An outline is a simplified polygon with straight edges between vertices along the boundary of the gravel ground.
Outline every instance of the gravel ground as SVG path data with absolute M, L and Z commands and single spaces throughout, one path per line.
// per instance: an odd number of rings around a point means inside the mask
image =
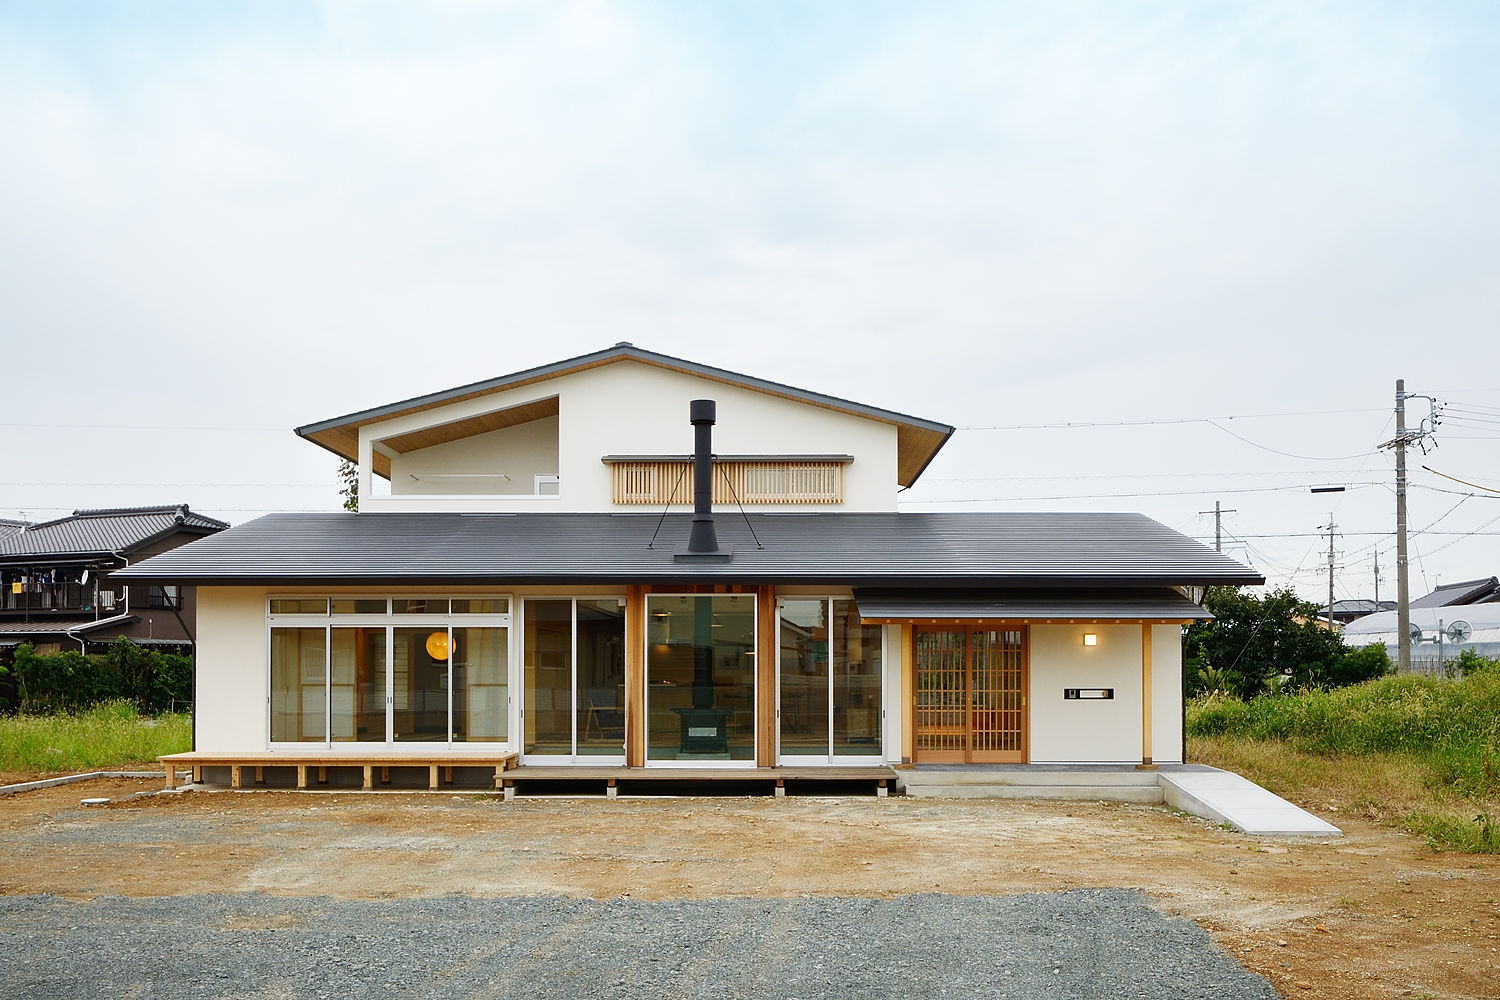
M 1009 896 L 909 895 L 886 900 L 836 898 L 649 901 L 534 897 L 483 899 L 457 897 L 376 902 L 246 895 L 205 895 L 147 898 L 102 897 L 83 903 L 43 895 L 0 897 L 0 996 L 20 998 L 229 998 L 376 997 L 697 998 L 1052 998 L 1276 1000 L 1269 983 L 1239 966 L 1194 923 L 1164 915 L 1131 890 L 1109 889 Z

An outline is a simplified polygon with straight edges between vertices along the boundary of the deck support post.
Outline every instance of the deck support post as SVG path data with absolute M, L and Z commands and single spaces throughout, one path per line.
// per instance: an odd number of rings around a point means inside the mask
M 165 775 L 165 786 L 167 790 L 174 790 L 176 786 L 176 772 L 175 765 L 167 761 Z
M 778 798 L 785 797 L 786 791 L 784 779 L 778 778 L 775 783 L 774 796 Z
M 429 764 L 429 790 L 435 790 L 439 787 L 438 772 L 439 765 L 435 764 Z
M 230 767 L 231 773 L 231 788 L 239 790 L 242 786 L 242 769 L 240 765 L 235 764 Z
M 617 783 L 615 779 L 609 779 L 606 784 L 606 797 L 610 799 L 616 798 L 618 793 Z
M 503 801 L 509 802 L 515 798 L 516 790 L 514 783 L 505 782 L 503 786 Z
M 876 790 L 877 797 L 888 797 L 888 783 L 886 780 L 882 780 L 877 783 Z
M 363 764 L 363 775 L 362 790 L 371 790 L 373 787 L 373 765 L 369 764 Z
M 308 775 L 308 766 L 305 764 L 298 764 L 296 769 L 297 773 L 297 788 L 304 791 L 307 787 Z

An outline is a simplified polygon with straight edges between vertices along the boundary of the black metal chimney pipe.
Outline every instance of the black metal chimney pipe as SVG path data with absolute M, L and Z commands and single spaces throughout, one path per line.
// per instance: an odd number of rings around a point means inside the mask
M 695 429 L 694 478 L 694 514 L 686 552 L 696 554 L 718 553 L 719 548 L 712 511 L 712 428 L 716 421 L 716 402 L 707 398 L 690 401 L 690 420 Z

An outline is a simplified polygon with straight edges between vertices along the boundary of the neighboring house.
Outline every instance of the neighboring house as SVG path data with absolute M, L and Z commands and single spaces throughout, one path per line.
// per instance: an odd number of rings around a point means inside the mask
M 1370 599 L 1344 599 L 1333 602 L 1333 619 L 1335 623 L 1343 625 L 1365 616 L 1383 611 L 1395 610 L 1397 604 L 1393 601 L 1377 601 Z M 1319 618 L 1326 623 L 1328 619 L 1328 605 L 1319 608 Z
M 839 764 L 1182 761 L 1181 626 L 1208 614 L 1184 594 L 1196 587 L 1263 583 L 1256 572 L 1140 515 L 1065 513 L 897 513 L 897 489 L 913 484 L 954 431 L 952 426 L 619 344 L 601 352 L 304 426 L 297 434 L 359 465 L 361 512 L 272 514 L 115 574 L 136 583 L 198 587 L 197 750 L 225 755 L 339 753 L 392 760 L 517 751 L 523 763 L 707 769 Z
M 123 635 L 142 643 L 191 649 L 195 608 L 192 588 L 172 584 L 131 586 L 114 578 L 113 572 L 228 527 L 227 523 L 191 512 L 186 505 L 156 507 L 77 510 L 70 516 L 42 523 L 7 522 L 0 529 L 0 650 L 29 642 L 44 652 L 68 648 L 90 651 Z
M 1488 578 L 1445 584 L 1426 595 L 1410 602 L 1410 609 L 1435 608 L 1500 602 L 1500 578 L 1492 576 Z

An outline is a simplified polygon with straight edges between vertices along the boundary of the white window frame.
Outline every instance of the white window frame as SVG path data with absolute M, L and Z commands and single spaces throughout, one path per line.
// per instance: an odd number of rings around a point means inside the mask
M 473 752 L 477 757 L 509 752 L 516 743 L 517 630 L 514 625 L 517 597 L 509 592 L 476 594 L 431 593 L 427 594 L 269 594 L 266 599 L 264 697 L 263 723 L 266 749 L 270 752 L 345 751 L 351 756 L 369 755 L 373 752 L 410 755 L 422 745 L 456 753 Z M 451 651 L 454 627 L 506 628 L 507 738 L 502 741 L 453 741 L 453 664 L 450 652 L 447 689 L 447 739 L 443 741 L 397 741 L 393 739 L 394 696 L 393 629 L 403 626 L 446 630 Z M 386 654 L 385 740 L 381 741 L 336 741 L 332 740 L 331 683 L 332 629 L 336 627 L 384 627 Z M 322 628 L 324 635 L 324 739 L 320 741 L 271 741 L 272 667 L 272 630 L 276 628 Z M 427 612 L 416 614 L 393 614 L 393 600 L 493 600 L 506 599 L 507 613 L 451 613 Z M 385 613 L 332 614 L 331 602 L 335 600 L 385 600 Z M 273 600 L 325 600 L 324 613 L 271 613 Z

